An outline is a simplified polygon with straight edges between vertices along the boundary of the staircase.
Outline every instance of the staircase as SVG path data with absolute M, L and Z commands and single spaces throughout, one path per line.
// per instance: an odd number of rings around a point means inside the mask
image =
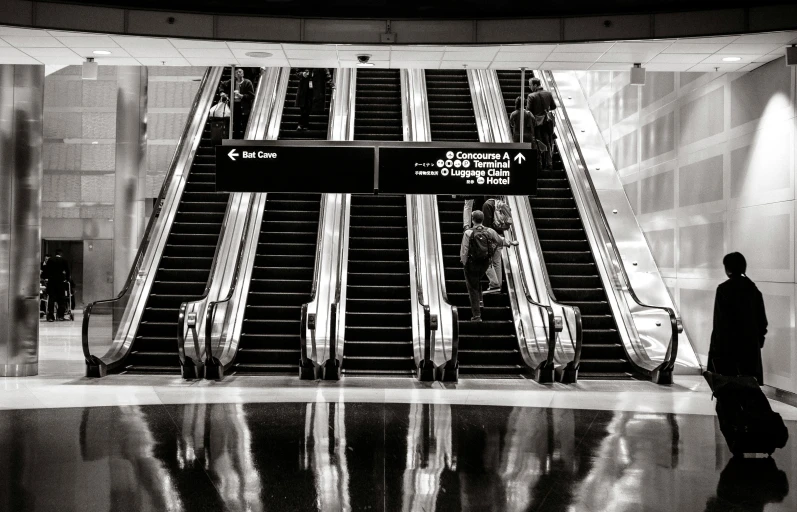
M 635 376 L 626 354 L 588 241 L 557 146 L 554 144 L 553 170 L 541 172 L 538 181 L 537 196 L 529 197 L 547 270 L 556 300 L 565 304 L 579 307 L 582 314 L 583 330 L 583 345 L 579 375 L 582 379 L 629 379 Z M 520 71 L 498 71 L 498 77 L 508 112 L 513 112 L 515 99 L 519 94 Z
M 195 155 L 168 239 L 155 275 L 152 287 L 128 357 L 116 371 L 120 373 L 180 373 L 180 365 L 177 350 L 177 328 L 180 304 L 199 299 L 204 292 L 210 273 L 229 198 L 229 193 L 215 193 L 215 150 L 210 138 L 210 127 L 207 120 Z M 221 80 L 229 80 L 230 69 L 226 67 Z M 220 98 L 217 91 L 214 103 Z
M 513 376 L 523 378 L 527 370 L 519 351 L 508 294 L 504 289 L 498 294 L 485 295 L 483 299 L 482 322 L 478 323 L 469 321 L 472 315 L 459 254 L 463 233 L 463 213 L 464 199 L 438 195 L 437 199 L 445 269 L 446 289 L 449 301 L 459 309 L 459 355 L 460 375 L 478 377 Z M 429 102 L 432 141 L 479 141 L 478 134 L 466 72 L 458 70 L 426 70 L 426 79 Z M 475 200 L 474 208 L 479 210 L 484 198 Z M 487 279 L 482 279 L 483 290 L 487 288 Z
M 409 376 L 414 374 L 415 366 L 412 339 L 412 320 L 406 204 L 405 195 L 351 195 L 345 339 L 342 370 L 345 375 L 374 374 Z M 357 70 L 357 81 L 355 117 L 355 140 L 402 141 L 401 100 L 399 70 Z
M 271 193 L 267 197 L 247 301 L 238 351 L 232 366 L 228 372 L 233 374 L 298 373 L 300 353 L 301 306 L 310 301 L 312 288 L 321 203 L 321 194 L 303 194 Z M 327 92 L 325 113 L 311 115 L 310 130 L 296 132 L 300 110 L 293 106 L 299 77 L 293 69 L 291 75 L 278 138 L 286 140 L 327 140 L 330 92 Z

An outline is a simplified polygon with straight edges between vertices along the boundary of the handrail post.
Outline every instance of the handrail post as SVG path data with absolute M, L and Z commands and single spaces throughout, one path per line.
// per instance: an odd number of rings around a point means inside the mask
M 316 314 L 308 314 L 308 304 L 303 304 L 301 308 L 300 335 L 300 357 L 299 378 L 302 380 L 312 380 L 320 378 L 320 366 L 315 361 L 315 344 L 316 318 Z M 307 330 L 310 330 L 313 348 L 312 353 L 312 360 L 307 353 Z
M 197 320 L 195 312 L 187 313 L 188 303 L 182 303 L 179 311 L 177 336 L 178 340 L 178 355 L 181 367 L 181 374 L 184 379 L 188 380 L 200 378 L 204 377 L 204 365 L 201 360 L 196 324 Z M 185 334 L 186 328 L 191 334 L 193 339 L 195 352 L 197 360 L 186 356 L 185 351 Z
M 436 332 L 438 328 L 438 319 L 437 315 L 431 315 L 429 305 L 423 305 L 424 329 L 424 355 L 417 369 L 417 377 L 420 381 L 425 382 L 434 381 L 436 372 L 435 366 L 432 360 L 432 355 L 434 351 L 433 346 Z
M 451 358 L 438 368 L 438 380 L 445 382 L 457 382 L 459 369 L 458 358 L 459 330 L 459 320 L 457 307 L 452 305 L 451 307 L 452 319 L 452 353 Z
M 330 310 L 330 325 L 329 350 L 329 356 L 322 366 L 322 380 L 339 380 L 341 372 L 340 362 L 337 356 L 336 350 L 337 334 L 337 321 L 338 303 L 332 303 Z
M 208 306 L 206 313 L 205 332 L 205 378 L 211 380 L 218 380 L 223 378 L 224 374 L 224 369 L 219 359 L 213 355 L 212 346 L 212 331 L 216 308 L 219 302 L 211 302 Z

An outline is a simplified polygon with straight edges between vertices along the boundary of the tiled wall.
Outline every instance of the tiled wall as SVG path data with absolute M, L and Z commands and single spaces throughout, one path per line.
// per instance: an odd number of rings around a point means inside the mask
M 93 251 L 98 240 L 112 240 L 114 236 L 114 207 L 117 76 L 115 66 L 100 66 L 98 79 L 94 81 L 81 80 L 81 66 L 69 66 L 45 77 L 44 132 L 42 205 L 42 237 L 90 241 L 83 245 Z M 157 197 L 205 68 L 191 67 L 149 67 L 148 72 L 147 197 Z M 113 253 L 103 250 L 101 256 L 84 254 L 84 261 L 93 261 L 92 267 L 84 274 L 87 278 L 83 296 L 88 300 L 110 297 L 112 284 Z
M 794 186 L 797 155 L 797 75 L 781 58 L 748 73 L 678 73 L 648 72 L 646 86 L 630 86 L 628 72 L 579 72 L 579 78 L 643 231 L 699 354 L 705 362 L 712 326 L 713 303 L 716 286 L 725 279 L 721 259 L 727 252 L 741 251 L 748 260 L 748 273 L 764 294 L 770 325 L 764 352 L 765 380 L 771 385 L 797 393 L 797 354 L 795 320 L 797 309 L 797 286 L 795 278 L 795 217 L 797 210 Z

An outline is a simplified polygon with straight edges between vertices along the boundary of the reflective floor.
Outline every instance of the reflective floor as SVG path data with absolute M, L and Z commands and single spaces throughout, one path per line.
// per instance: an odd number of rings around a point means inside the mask
M 0 511 L 138 511 L 219 510 L 242 511 L 305 510 L 488 511 L 672 511 L 797 510 L 797 422 L 788 421 L 792 441 L 771 460 L 732 460 L 713 417 L 702 415 L 439 404 L 331 403 L 301 403 L 157 405 L 58 409 L 23 409 L 0 411 Z

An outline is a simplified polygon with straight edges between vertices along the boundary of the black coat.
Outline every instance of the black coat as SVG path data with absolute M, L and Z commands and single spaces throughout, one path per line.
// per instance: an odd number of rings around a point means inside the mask
M 56 256 L 50 258 L 44 268 L 44 278 L 48 280 L 48 288 L 59 288 L 63 286 L 64 281 L 71 279 L 68 263 L 63 257 Z
M 540 90 L 530 93 L 527 98 L 527 108 L 534 116 L 542 116 L 548 111 L 552 111 L 556 109 L 557 105 L 552 94 L 548 91 L 540 89 Z
M 327 86 L 332 83 L 332 76 L 329 70 L 325 69 L 301 69 L 297 70 L 299 81 L 295 102 L 295 106 L 299 108 L 310 107 L 312 112 L 320 113 L 324 112 Z M 310 74 L 306 77 L 301 75 L 305 70 Z M 309 86 L 312 82 L 312 87 Z
M 760 384 L 764 383 L 761 353 L 764 343 L 768 324 L 762 295 L 753 282 L 745 276 L 736 276 L 729 279 L 718 286 L 715 301 L 713 325 L 708 361 L 708 370 L 727 375 L 747 375 L 754 376 Z
M 244 78 L 240 85 L 239 91 L 242 96 L 240 103 L 243 114 L 250 114 L 255 95 L 254 87 L 251 81 L 245 78 Z M 219 90 L 224 93 L 230 96 L 231 92 L 231 80 L 220 82 Z

